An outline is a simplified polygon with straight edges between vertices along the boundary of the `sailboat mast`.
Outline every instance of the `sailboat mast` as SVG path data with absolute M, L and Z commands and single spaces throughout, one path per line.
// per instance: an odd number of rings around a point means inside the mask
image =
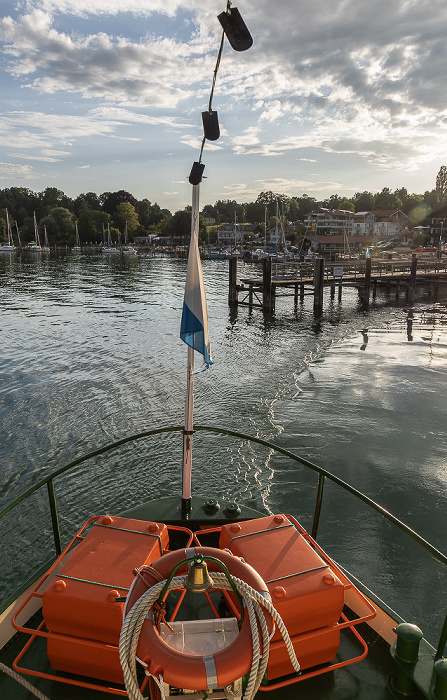
M 15 224 L 17 235 L 19 247 L 20 249 L 22 246 L 19 231 L 17 221 L 15 221 Z
M 41 247 L 39 234 L 38 229 L 38 227 L 35 212 L 34 213 L 34 226 L 36 242 L 39 248 Z
M 12 242 L 12 235 L 9 218 L 8 211 L 6 208 L 7 233 L 8 242 L 7 240 L 7 242 L 10 247 L 13 243 Z
M 267 241 L 267 206 L 265 206 L 264 226 L 264 250 L 266 249 Z

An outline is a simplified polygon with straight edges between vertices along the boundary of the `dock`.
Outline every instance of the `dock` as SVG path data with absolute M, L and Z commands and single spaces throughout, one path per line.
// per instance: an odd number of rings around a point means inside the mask
M 246 305 L 270 311 L 275 311 L 275 301 L 278 295 L 293 296 L 295 305 L 307 295 L 313 296 L 314 311 L 322 310 L 325 289 L 329 292 L 332 299 L 337 294 L 341 301 L 343 287 L 357 288 L 363 306 L 368 308 L 371 297 L 375 298 L 378 290 L 382 289 L 389 294 L 394 291 L 397 300 L 404 295 L 407 301 L 412 301 L 423 288 L 426 292 L 436 294 L 439 286 L 447 284 L 447 259 L 419 259 L 414 253 L 410 258 L 403 260 L 392 260 L 372 259 L 329 262 L 320 257 L 311 263 L 276 263 L 269 259 L 263 259 L 263 273 L 261 277 L 243 277 L 237 283 L 237 257 L 229 259 L 229 305 Z

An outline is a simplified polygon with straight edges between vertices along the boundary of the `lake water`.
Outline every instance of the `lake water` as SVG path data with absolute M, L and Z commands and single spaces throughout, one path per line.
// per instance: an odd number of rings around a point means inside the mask
M 341 302 L 327 298 L 320 318 L 314 317 L 311 296 L 294 308 L 293 297 L 278 297 L 275 315 L 246 307 L 228 308 L 228 264 L 205 260 L 203 266 L 208 302 L 213 368 L 195 377 L 195 423 L 229 428 L 268 439 L 331 471 L 391 511 L 441 550 L 446 551 L 447 451 L 447 299 L 426 297 L 410 307 L 379 294 L 367 313 L 361 308 L 356 290 L 345 290 Z M 1 361 L 0 370 L 0 507 L 43 476 L 83 454 L 122 437 L 163 425 L 182 425 L 186 377 L 186 346 L 178 339 L 187 260 L 145 256 L 28 255 L 0 256 Z M 446 575 L 442 567 L 389 523 L 332 484 L 326 485 L 319 539 L 322 546 L 409 621 L 418 621 L 429 639 L 436 644 L 445 614 Z M 316 484 L 315 475 L 252 444 L 198 434 L 193 439 L 193 490 L 211 497 L 226 498 L 270 511 L 295 513 L 309 529 Z M 181 437 L 165 436 L 120 449 L 112 459 L 96 458 L 87 471 L 76 470 L 56 483 L 63 539 L 93 511 L 99 513 L 130 506 L 144 498 L 180 493 L 181 485 Z M 29 563 L 38 560 L 48 528 L 46 493 L 18 507 L 0 523 L 2 568 L 0 599 L 11 591 L 14 576 L 24 577 Z M 125 488 L 119 495 L 113 491 L 117 472 L 124 474 Z M 258 275 L 259 267 L 240 265 L 240 276 Z M 343 539 L 334 532 L 338 524 L 344 523 Z

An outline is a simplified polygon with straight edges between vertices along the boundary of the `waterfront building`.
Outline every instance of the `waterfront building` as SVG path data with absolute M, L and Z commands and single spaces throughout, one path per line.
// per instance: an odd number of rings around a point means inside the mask
M 447 234 L 447 206 L 444 206 L 432 212 L 430 216 L 430 223 L 429 227 L 430 235 L 430 241 L 432 245 L 445 245 Z
M 312 247 L 317 253 L 332 252 L 342 254 L 361 251 L 363 247 L 373 245 L 379 241 L 401 238 L 408 232 L 408 216 L 399 210 L 380 210 L 359 212 L 355 213 L 347 210 L 332 210 L 322 207 L 315 212 L 311 212 L 304 221 L 307 239 L 311 241 Z

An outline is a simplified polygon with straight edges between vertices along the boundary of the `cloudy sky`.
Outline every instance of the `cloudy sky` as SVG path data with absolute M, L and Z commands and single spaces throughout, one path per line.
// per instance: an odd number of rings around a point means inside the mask
M 351 196 L 357 191 L 404 187 L 417 194 L 434 188 L 438 169 L 447 162 L 447 1 L 441 0 L 234 0 L 253 37 L 252 49 L 236 53 L 226 40 L 212 104 L 219 116 L 221 138 L 206 144 L 203 156 L 206 177 L 201 188 L 201 205 L 227 198 L 250 202 L 263 190 L 322 198 L 334 193 Z M 206 110 L 222 31 L 216 16 L 227 8 L 224 0 L 0 0 L 0 187 L 21 186 L 37 191 L 54 186 L 74 197 L 81 193 L 128 190 L 138 199 L 145 197 L 174 212 L 192 201 L 188 177 L 193 161 L 198 160 L 202 131 L 201 112 Z

